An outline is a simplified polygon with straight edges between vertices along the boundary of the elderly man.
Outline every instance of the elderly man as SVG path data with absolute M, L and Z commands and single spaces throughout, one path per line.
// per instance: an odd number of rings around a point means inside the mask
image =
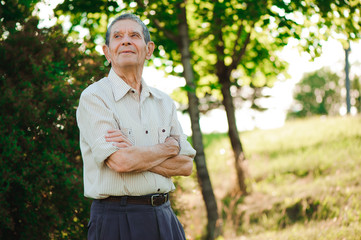
M 149 31 L 142 21 L 133 14 L 125 14 L 116 18 L 109 26 L 106 35 L 106 44 L 103 49 L 106 58 L 111 64 L 111 69 L 108 76 L 94 83 L 85 89 L 81 95 L 77 112 L 77 120 L 80 131 L 80 144 L 84 165 L 84 186 L 85 196 L 94 199 L 91 208 L 90 219 L 88 227 L 88 239 L 100 239 L 111 240 L 115 239 L 130 240 L 162 239 L 166 240 L 185 239 L 184 230 L 171 208 L 169 201 L 169 193 L 175 189 L 171 176 L 186 176 L 191 175 L 195 151 L 187 141 L 177 118 L 175 105 L 169 96 L 154 88 L 148 86 L 142 78 L 142 74 L 145 61 L 151 58 L 155 45 L 150 39 Z

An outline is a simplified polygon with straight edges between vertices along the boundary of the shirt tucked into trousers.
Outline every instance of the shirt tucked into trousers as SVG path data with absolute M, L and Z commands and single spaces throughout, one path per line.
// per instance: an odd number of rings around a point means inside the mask
M 80 131 L 80 145 L 84 166 L 84 196 L 94 199 L 91 209 L 91 217 L 89 223 L 88 240 L 172 240 L 185 239 L 184 230 L 171 208 L 169 201 L 159 206 L 123 204 L 119 202 L 112 202 L 101 200 L 113 196 L 140 196 L 173 192 L 175 187 L 171 179 L 155 173 L 147 171 L 139 173 L 135 172 L 129 173 L 118 173 L 108 167 L 103 161 L 119 149 L 110 142 L 106 142 L 105 137 L 107 130 L 116 129 L 120 130 L 134 146 L 150 146 L 165 142 L 166 137 L 172 136 L 179 141 L 180 149 L 180 155 L 186 155 L 194 159 L 196 152 L 189 143 L 178 121 L 175 104 L 171 98 L 157 89 L 150 87 L 142 80 L 142 91 L 140 95 L 128 85 L 111 69 L 108 76 L 92 84 L 82 92 L 77 111 L 77 120 Z

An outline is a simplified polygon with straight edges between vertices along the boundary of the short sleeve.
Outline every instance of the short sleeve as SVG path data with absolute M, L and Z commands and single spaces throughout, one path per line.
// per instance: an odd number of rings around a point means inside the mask
M 113 129 L 117 129 L 118 127 L 113 113 L 102 98 L 94 93 L 88 91 L 84 91 L 81 96 L 79 101 L 79 105 L 76 113 L 78 126 L 80 131 L 81 139 L 90 147 L 93 157 L 98 164 L 102 163 L 106 159 L 112 154 L 118 150 L 117 147 L 113 146 L 111 142 L 106 142 L 105 137 L 108 130 Z

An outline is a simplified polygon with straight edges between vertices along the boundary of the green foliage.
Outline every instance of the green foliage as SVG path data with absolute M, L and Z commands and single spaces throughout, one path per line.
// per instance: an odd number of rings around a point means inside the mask
M 69 15 L 72 25 L 70 32 L 75 34 L 77 25 L 90 30 L 90 34 L 86 38 L 86 48 L 94 51 L 95 46 L 94 42 L 100 42 L 104 37 L 108 20 L 118 14 L 125 12 L 131 12 L 139 15 L 141 19 L 149 21 L 148 27 L 157 46 L 155 52 L 156 66 L 163 70 L 167 67 L 167 72 L 173 74 L 180 75 L 174 71 L 174 67 L 182 64 L 180 50 L 182 43 L 179 34 L 180 13 L 179 8 L 180 4 L 186 4 L 188 24 L 188 33 L 191 40 L 191 60 L 197 85 L 196 93 L 199 98 L 203 98 L 201 109 L 205 111 L 219 106 L 222 98 L 220 91 L 221 83 L 224 79 L 215 74 L 223 69 L 217 61 L 224 61 L 231 82 L 230 86 L 240 88 L 245 85 L 257 88 L 266 86 L 271 87 L 288 65 L 277 57 L 277 51 L 287 44 L 288 39 L 292 37 L 300 40 L 300 48 L 309 52 L 311 56 L 316 57 L 321 53 L 322 41 L 327 39 L 334 32 L 347 35 L 349 40 L 356 40 L 360 38 L 360 3 L 356 1 L 306 1 L 302 0 L 292 1 L 282 1 L 278 0 L 268 1 L 181 1 L 126 1 L 120 2 L 100 0 L 94 2 L 66 0 L 57 7 L 56 16 Z M 183 105 L 187 102 L 185 94 L 176 94 Z M 251 34 L 250 42 L 245 45 L 248 34 Z M 216 16 L 220 16 L 217 23 Z M 242 48 L 246 46 L 244 54 Z
M 80 31 L 79 29 L 83 30 L 85 29 L 89 30 L 89 34 L 86 35 L 84 40 L 86 43 L 84 46 L 88 52 L 95 52 L 95 48 L 98 42 L 105 38 L 105 34 L 108 22 L 111 17 L 117 14 L 121 9 L 116 1 L 101 0 L 87 1 L 79 1 L 65 0 L 62 4 L 58 5 L 54 11 L 56 16 L 58 17 L 66 15 L 70 17 L 71 26 L 68 30 L 69 34 L 73 39 L 78 40 Z M 58 18 L 58 23 L 63 23 L 59 20 Z
M 4 32 L 11 33 L 12 33 L 18 30 L 16 29 L 23 24 L 25 20 L 24 16 L 30 16 L 32 11 L 33 11 L 35 4 L 39 1 L 37 0 L 8 0 L 4 1 L 0 1 L 0 38 L 1 39 Z
M 1 158 L 0 163 L 0 239 L 84 239 L 89 211 L 89 201 L 83 197 L 82 172 L 82 163 L 78 141 L 79 137 L 75 117 L 75 112 L 80 91 L 93 77 L 97 78 L 105 72 L 98 55 L 91 56 L 83 55 L 79 50 L 79 46 L 68 42 L 60 27 L 55 27 L 48 29 L 37 29 L 38 19 L 30 18 L 16 31 L 0 41 L 0 86 L 2 94 L 0 98 L 0 132 L 1 136 L 0 143 Z
M 305 74 L 301 81 L 297 84 L 295 92 L 295 99 L 299 105 L 301 109 L 290 113 L 289 115 L 292 117 L 304 117 L 314 115 L 333 115 L 338 114 L 339 109 L 341 105 L 341 94 L 340 77 L 336 74 L 327 69 L 322 69 L 311 73 Z
M 117 14 L 124 12 L 132 12 L 139 15 L 142 20 L 150 20 L 148 25 L 153 40 L 157 46 L 155 50 L 156 66 L 164 70 L 167 66 L 172 69 L 171 74 L 179 75 L 173 68 L 182 64 L 180 50 L 182 44 L 178 29 L 180 19 L 179 4 L 187 4 L 187 16 L 189 23 L 188 33 L 192 41 L 191 46 L 192 57 L 191 61 L 193 65 L 197 87 L 197 95 L 208 102 L 207 96 L 212 95 L 215 99 L 211 99 L 209 105 L 215 107 L 219 106 L 221 98 L 219 80 L 215 75 L 217 57 L 221 54 L 215 49 L 218 43 L 216 39 L 217 33 L 215 28 L 221 28 L 224 34 L 224 42 L 225 50 L 221 55 L 229 66 L 233 58 L 238 58 L 237 54 L 242 48 L 242 43 L 246 38 L 248 32 L 252 30 L 250 26 L 266 11 L 267 7 L 263 2 L 258 3 L 251 1 L 241 4 L 236 1 L 232 2 L 226 1 L 215 4 L 207 1 L 182 3 L 185 1 L 169 1 L 171 2 L 157 1 L 148 2 L 140 1 L 125 1 L 118 5 L 114 2 L 102 1 L 95 5 L 98 9 L 80 1 L 65 1 L 56 8 L 56 15 L 70 15 L 72 26 L 70 31 L 74 33 L 77 25 L 90 30 L 90 35 L 86 40 L 86 48 L 95 48 L 94 42 L 96 38 L 100 39 L 104 38 L 107 21 Z M 234 86 L 247 85 L 254 87 L 272 86 L 278 74 L 284 70 L 286 66 L 275 54 L 279 44 L 285 45 L 276 39 L 269 39 L 266 31 L 262 33 L 256 33 L 252 38 L 252 43 L 247 49 L 247 54 L 240 63 L 236 65 L 239 77 L 231 79 Z M 224 13 L 221 25 L 214 24 L 213 14 Z M 240 31 L 240 37 L 237 36 L 238 27 L 244 25 Z M 267 27 L 260 23 L 258 27 Z M 179 101 L 186 102 L 183 98 Z M 107 6 L 111 3 L 116 5 Z M 213 103 L 216 99 L 218 103 Z

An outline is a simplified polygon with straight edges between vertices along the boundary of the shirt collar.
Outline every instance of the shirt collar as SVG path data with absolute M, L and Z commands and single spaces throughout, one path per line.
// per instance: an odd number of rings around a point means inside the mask
M 124 97 L 131 88 L 131 87 L 122 80 L 115 72 L 112 68 L 111 69 L 108 75 L 108 78 L 111 84 L 113 94 L 115 101 L 119 101 L 120 99 Z
M 110 81 L 113 93 L 114 99 L 115 101 L 119 101 L 122 98 L 132 89 L 123 79 L 118 76 L 112 68 L 111 69 L 108 75 L 108 78 Z M 160 94 L 153 88 L 149 87 L 146 83 L 142 77 L 141 83 L 142 85 L 142 95 L 143 93 L 146 98 L 150 95 L 151 95 L 157 98 L 161 98 Z
M 161 96 L 156 89 L 148 86 L 144 80 L 143 78 L 142 81 L 142 94 L 145 94 L 145 98 L 146 97 L 150 95 L 160 99 L 161 97 Z

